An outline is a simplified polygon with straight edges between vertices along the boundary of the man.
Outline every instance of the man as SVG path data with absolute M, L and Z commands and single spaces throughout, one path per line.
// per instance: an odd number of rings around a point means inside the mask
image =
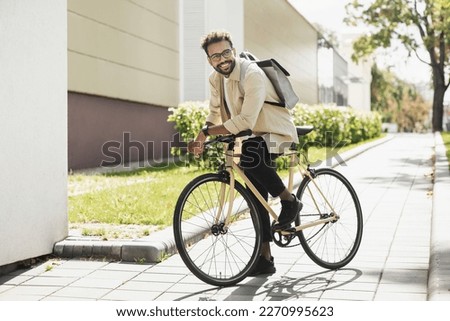
M 280 101 L 270 81 L 261 69 L 255 64 L 249 65 L 241 85 L 243 90 L 239 87 L 241 65 L 243 60 L 237 56 L 229 33 L 225 31 L 213 31 L 204 37 L 201 44 L 207 56 L 208 61 L 214 69 L 209 78 L 211 94 L 209 107 L 210 111 L 205 126 L 193 142 L 188 143 L 188 151 L 197 155 L 203 153 L 203 145 L 208 135 L 223 135 L 236 134 L 244 130 L 251 129 L 254 135 L 243 141 L 240 162 L 241 167 L 263 197 L 267 200 L 269 192 L 273 197 L 280 197 L 282 206 L 278 221 L 274 228 L 280 229 L 288 228 L 297 216 L 302 206 L 301 202 L 287 190 L 277 173 L 274 163 L 275 158 L 284 152 L 284 147 L 290 146 L 292 142 L 299 142 L 290 112 L 286 108 L 270 105 L 265 101 L 274 102 Z M 258 211 L 262 221 L 263 244 L 260 258 L 251 275 L 266 274 L 271 274 L 276 271 L 270 249 L 270 244 L 272 237 L 270 218 L 267 211 L 250 191 L 258 207 Z

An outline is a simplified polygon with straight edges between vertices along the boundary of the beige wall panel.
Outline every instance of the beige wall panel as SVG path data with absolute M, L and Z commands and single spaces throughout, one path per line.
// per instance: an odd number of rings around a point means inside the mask
M 149 1 L 145 7 L 136 5 L 136 1 L 116 0 L 68 0 L 68 11 L 76 13 L 116 29 L 119 31 L 124 31 L 141 38 L 178 51 L 178 20 L 169 20 L 158 13 L 157 9 L 163 7 L 162 3 L 175 6 L 170 10 L 176 10 L 178 16 L 178 1 Z M 152 3 L 157 5 L 154 11 L 149 10 Z
M 164 106 L 172 106 L 178 104 L 179 86 L 178 1 L 94 0 L 96 1 L 78 0 L 68 2 L 68 16 L 69 90 L 79 92 Z M 162 5 L 161 1 L 165 3 L 168 8 Z
M 275 58 L 289 71 L 291 75 L 290 79 L 302 103 L 314 104 L 318 102 L 317 75 L 317 32 L 301 15 L 284 0 L 244 0 L 245 10 L 245 18 L 244 22 L 245 34 L 245 48 L 251 51 L 261 59 L 268 58 Z
M 179 5 L 178 7 L 179 1 L 177 0 L 127 0 L 136 5 L 146 9 L 154 13 L 174 22 L 178 23 Z
M 90 94 L 107 96 L 109 97 L 146 103 L 150 103 L 162 106 L 176 106 L 178 103 L 178 80 L 160 76 L 143 71 L 131 68 L 96 58 L 68 51 L 68 55 L 69 75 L 77 81 L 72 81 L 71 91 Z M 80 69 L 78 66 L 84 66 Z
M 178 79 L 178 53 L 174 51 L 150 42 L 144 41 L 129 34 L 118 31 L 104 25 L 69 12 L 68 17 L 69 25 L 77 27 L 69 29 L 69 51 L 73 51 L 80 53 L 134 68 L 172 78 Z

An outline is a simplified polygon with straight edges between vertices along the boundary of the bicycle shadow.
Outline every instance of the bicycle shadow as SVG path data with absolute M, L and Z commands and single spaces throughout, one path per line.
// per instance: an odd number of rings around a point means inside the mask
M 303 298 L 310 299 L 319 298 L 324 291 L 335 289 L 346 285 L 357 280 L 362 274 L 361 270 L 348 268 L 335 271 L 329 270 L 308 275 L 304 277 L 296 278 L 284 276 L 278 279 L 268 282 L 271 278 L 267 276 L 262 276 L 251 278 L 246 282 L 229 288 L 236 288 L 232 292 L 226 291 L 226 295 L 220 294 L 223 288 L 219 287 L 193 293 L 178 298 L 176 301 L 188 300 L 196 297 L 201 301 L 213 301 L 217 300 L 224 301 L 251 301 L 255 298 L 264 297 L 264 300 L 273 301 L 293 300 Z M 337 281 L 333 277 L 340 272 L 345 272 L 340 274 Z
M 304 277 L 295 278 L 284 275 L 279 279 L 267 283 L 267 278 L 256 278 L 251 281 L 261 282 L 261 287 L 254 287 L 256 296 L 266 295 L 265 300 L 272 301 L 290 300 L 294 299 L 307 298 L 313 299 L 320 296 L 324 291 L 338 288 L 355 281 L 362 275 L 362 271 L 355 269 L 342 269 L 338 272 L 344 272 L 349 274 L 343 274 L 347 277 L 344 281 L 341 274 L 339 281 L 332 278 L 336 273 L 336 271 L 325 271 L 312 274 Z M 232 300 L 243 290 L 250 301 L 252 297 L 246 288 L 244 291 L 241 287 L 235 291 L 224 300 Z M 244 296 L 240 295 L 241 299 Z

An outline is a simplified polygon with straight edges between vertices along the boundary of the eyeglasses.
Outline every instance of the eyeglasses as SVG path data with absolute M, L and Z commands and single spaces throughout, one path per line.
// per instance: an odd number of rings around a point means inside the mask
M 226 59 L 230 58 L 232 55 L 232 49 L 227 49 L 221 52 L 222 53 L 217 53 L 210 56 L 209 57 L 213 62 L 217 62 L 220 61 L 221 57 L 224 57 Z

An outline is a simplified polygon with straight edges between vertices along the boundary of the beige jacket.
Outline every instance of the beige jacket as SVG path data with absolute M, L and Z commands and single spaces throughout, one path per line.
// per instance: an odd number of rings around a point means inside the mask
M 236 57 L 236 65 L 233 71 L 225 82 L 223 76 L 215 71 L 213 71 L 209 78 L 211 94 L 209 106 L 210 112 L 206 120 L 216 125 L 223 124 L 225 128 L 233 134 L 248 129 L 252 129 L 254 135 L 263 137 L 266 142 L 269 149 L 270 153 L 281 153 L 287 148 L 289 148 L 292 142 L 298 143 L 298 138 L 291 114 L 289 110 L 285 108 L 271 105 L 263 102 L 268 101 L 278 102 L 279 101 L 273 86 L 270 81 L 261 69 L 255 64 L 250 64 L 247 69 L 243 82 L 244 93 L 242 93 L 239 87 L 241 62 L 242 58 Z M 231 118 L 224 115 L 224 110 L 221 106 L 223 92 L 221 85 L 224 80 L 226 89 L 228 106 Z

